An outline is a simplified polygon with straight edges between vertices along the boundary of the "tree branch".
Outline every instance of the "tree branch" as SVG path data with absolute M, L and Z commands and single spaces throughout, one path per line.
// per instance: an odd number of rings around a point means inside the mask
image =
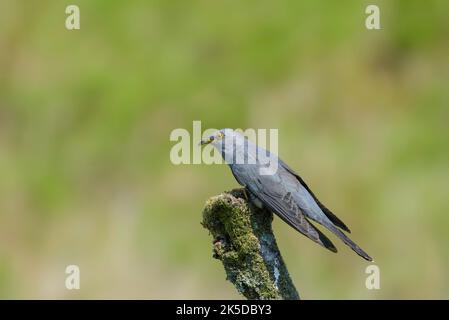
M 299 295 L 293 283 L 277 246 L 271 225 L 273 216 L 271 212 L 257 208 L 253 205 L 248 203 L 244 189 L 235 189 L 209 199 L 203 211 L 203 218 L 202 225 L 209 230 L 213 237 L 213 257 L 222 261 L 228 280 L 232 282 L 238 291 L 248 299 L 299 299 Z

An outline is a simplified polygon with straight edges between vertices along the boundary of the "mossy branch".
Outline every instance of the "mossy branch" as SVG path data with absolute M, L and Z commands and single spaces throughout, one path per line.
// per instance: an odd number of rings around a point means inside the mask
M 244 189 L 235 189 L 210 198 L 207 202 L 203 212 L 203 226 L 210 231 L 213 237 L 213 248 L 214 258 L 221 260 L 225 269 L 228 280 L 232 282 L 238 291 L 249 299 L 299 299 L 298 293 L 289 275 L 288 271 L 279 251 L 272 229 L 273 216 L 271 212 L 257 208 L 253 205 L 248 203 Z

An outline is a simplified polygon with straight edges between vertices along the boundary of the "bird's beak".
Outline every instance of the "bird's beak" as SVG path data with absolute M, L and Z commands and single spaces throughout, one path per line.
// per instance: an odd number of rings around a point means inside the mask
M 199 145 L 206 145 L 212 142 L 213 139 L 209 138 L 205 139 L 204 139 L 199 142 Z

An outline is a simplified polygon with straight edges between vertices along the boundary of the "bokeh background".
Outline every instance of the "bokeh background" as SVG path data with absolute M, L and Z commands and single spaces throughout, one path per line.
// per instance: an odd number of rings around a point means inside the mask
M 373 256 L 381 272 L 381 289 L 370 291 L 365 288 L 365 269 L 368 264 L 331 235 L 340 251 L 337 255 L 325 251 L 276 218 L 273 229 L 293 279 L 304 299 L 449 298 L 449 166 L 449 1 L 358 1 L 164 1 L 82 1 L 4 0 L 0 2 L 0 298 L 189 298 L 241 298 L 226 279 L 220 262 L 212 259 L 211 237 L 200 224 L 202 208 L 207 198 L 238 185 L 226 166 L 186 165 L 174 166 L 170 161 L 170 132 L 176 128 L 192 129 L 192 120 L 201 120 L 204 128 L 278 128 L 280 137 L 279 155 L 303 176 L 317 196 L 353 229 L 352 238 Z M 65 30 L 65 6 L 76 3 L 81 9 L 81 30 Z M 81 290 L 65 289 L 65 266 L 72 264 L 81 266 Z M 377 4 L 381 11 L 381 31 L 365 29 L 366 5 Z

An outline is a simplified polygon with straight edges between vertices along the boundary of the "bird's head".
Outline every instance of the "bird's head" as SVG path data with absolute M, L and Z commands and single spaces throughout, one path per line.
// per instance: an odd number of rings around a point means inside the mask
M 241 136 L 237 133 L 237 132 L 232 129 L 225 128 L 227 129 L 222 129 L 218 130 L 208 137 L 202 140 L 201 140 L 200 144 L 203 145 L 211 144 L 217 147 L 221 145 L 225 139 L 228 139 L 228 141 L 233 141 L 231 140 Z
M 249 140 L 241 133 L 232 129 L 220 129 L 200 142 L 201 145 L 206 145 L 210 144 L 218 150 L 220 151 L 227 164 L 256 164 L 260 166 L 259 170 L 261 175 L 272 175 L 276 173 L 278 166 L 278 158 L 263 148 L 259 147 L 254 143 Z

